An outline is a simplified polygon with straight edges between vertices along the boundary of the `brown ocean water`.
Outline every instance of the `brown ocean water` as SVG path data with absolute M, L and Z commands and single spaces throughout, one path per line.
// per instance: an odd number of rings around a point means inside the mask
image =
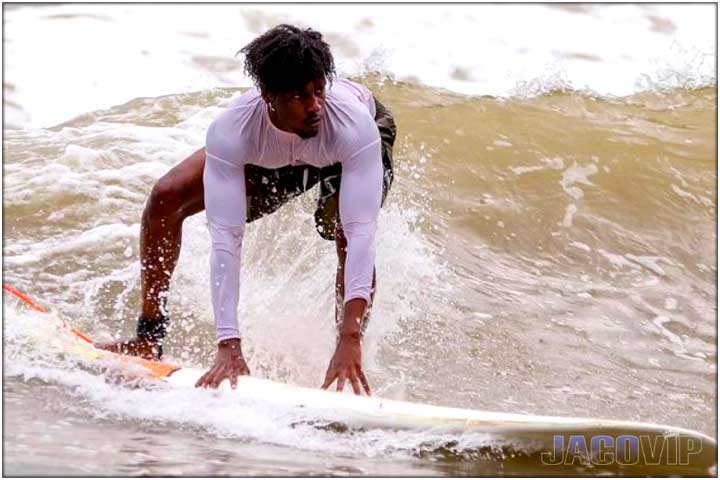
M 626 97 L 606 97 L 563 89 L 531 98 L 471 97 L 419 85 L 364 77 L 363 81 L 394 112 L 397 122 L 396 181 L 380 220 L 378 240 L 378 295 L 365 350 L 369 376 L 377 395 L 410 401 L 505 412 L 594 417 L 651 422 L 691 428 L 717 438 L 717 199 L 716 88 L 659 89 Z M 32 338 L 43 322 L 4 298 L 4 471 L 5 475 L 58 474 L 123 475 L 490 475 L 597 474 L 592 470 L 547 472 L 536 461 L 484 455 L 484 437 L 468 435 L 454 440 L 436 432 L 414 435 L 389 432 L 310 432 L 293 429 L 291 414 L 279 417 L 252 409 L 204 411 L 181 393 L 144 392 L 105 383 L 99 375 L 79 369 L 61 353 Z M 203 144 L 206 127 L 240 89 L 219 89 L 135 100 L 106 110 L 88 113 L 54 127 L 5 131 L 3 150 L 3 281 L 25 290 L 100 341 L 129 335 L 134 330 L 139 301 L 138 231 L 141 212 L 152 185 L 168 169 Z M 312 220 L 314 191 L 250 227 L 245 245 L 241 313 L 246 325 L 249 360 L 253 374 L 307 386 L 319 386 L 332 351 L 332 282 L 335 258 L 333 245 L 315 236 Z M 185 222 L 183 249 L 168 302 L 173 323 L 166 349 L 167 358 L 190 365 L 207 365 L 213 357 L 213 327 L 207 288 L 209 241 L 203 213 Z M 146 406 L 154 402 L 188 403 L 187 412 L 167 419 Z M 226 425 L 230 415 L 243 415 L 248 421 Z

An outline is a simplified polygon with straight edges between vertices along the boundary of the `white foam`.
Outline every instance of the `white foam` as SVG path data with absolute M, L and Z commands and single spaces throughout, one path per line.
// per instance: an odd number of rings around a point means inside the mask
M 617 254 L 610 252 L 608 252 L 603 249 L 596 250 L 614 266 L 619 267 L 625 267 L 629 268 L 633 270 L 639 270 L 639 267 L 635 263 L 631 262 L 626 258 L 622 255 Z
M 540 171 L 546 169 L 542 166 L 522 166 L 520 167 L 510 167 L 511 171 L 518 176 L 523 175 L 527 173 L 531 173 L 536 171 Z
M 661 261 L 669 264 L 673 264 L 669 260 L 663 257 L 651 256 L 641 256 L 630 254 L 626 254 L 625 257 L 629 260 L 638 263 L 647 269 L 656 274 L 662 276 L 666 276 L 666 272 L 659 264 Z
M 569 243 L 571 244 L 570 245 L 576 248 L 589 252 L 592 250 L 589 246 L 581 242 L 577 241 L 573 241 Z
M 557 157 L 549 158 L 543 157 L 539 159 L 544 165 L 511 167 L 511 171 L 517 175 L 521 175 L 537 171 L 548 170 L 562 170 L 564 167 L 564 159 L 561 157 Z
M 697 357 L 687 355 L 687 349 L 684 342 L 681 337 L 665 327 L 665 324 L 673 320 L 669 317 L 660 315 L 655 317 L 652 322 L 652 324 L 659 333 L 669 341 L 675 354 L 684 358 L 688 358 L 693 359 Z
M 565 216 L 562 223 L 564 227 L 568 228 L 573 225 L 573 219 L 578 210 L 577 206 L 574 204 L 569 204 L 566 208 Z
M 583 166 L 576 163 L 575 161 L 572 166 L 567 168 L 563 173 L 560 183 L 564 191 L 575 200 L 580 200 L 584 195 L 583 190 L 575 185 L 576 183 L 592 186 L 593 184 L 588 179 L 588 177 L 597 173 L 599 168 L 594 164 L 590 164 Z
M 116 223 L 101 225 L 78 234 L 72 234 L 63 238 L 41 241 L 34 244 L 31 253 L 5 256 L 5 266 L 14 267 L 23 266 L 66 253 L 87 250 L 92 250 L 96 253 L 102 250 L 112 249 L 117 244 L 125 246 L 128 240 L 136 241 L 139 233 L 139 224 L 129 225 Z
M 672 191 L 681 197 L 689 199 L 696 203 L 709 207 L 713 207 L 713 202 L 709 199 L 701 195 L 697 196 L 685 190 L 674 184 L 671 184 Z

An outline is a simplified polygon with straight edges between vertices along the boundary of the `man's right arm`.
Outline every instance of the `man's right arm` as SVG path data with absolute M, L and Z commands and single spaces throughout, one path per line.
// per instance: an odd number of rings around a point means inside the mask
M 210 151 L 206 151 L 206 161 L 203 179 L 206 213 L 211 239 L 210 278 L 210 287 L 218 342 L 233 338 L 240 338 L 237 315 L 240 281 L 241 251 L 246 219 L 246 205 L 244 165 L 235 165 L 213 155 Z
M 236 386 L 238 375 L 249 374 L 249 370 L 241 352 L 240 343 L 240 334 L 237 316 L 240 282 L 241 251 L 246 219 L 246 203 L 244 165 L 232 163 L 213 154 L 212 136 L 209 131 L 206 149 L 206 159 L 203 179 L 206 214 L 211 237 L 210 286 L 218 344 L 218 351 L 214 364 L 209 371 L 198 380 L 195 387 L 207 387 L 216 388 L 225 379 L 229 379 L 232 386 Z

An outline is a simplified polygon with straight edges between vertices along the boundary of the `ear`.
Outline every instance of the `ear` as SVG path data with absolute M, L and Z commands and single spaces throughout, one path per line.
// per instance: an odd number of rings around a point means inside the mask
M 261 96 L 264 101 L 269 104 L 272 102 L 272 98 L 270 94 L 264 91 L 261 91 Z

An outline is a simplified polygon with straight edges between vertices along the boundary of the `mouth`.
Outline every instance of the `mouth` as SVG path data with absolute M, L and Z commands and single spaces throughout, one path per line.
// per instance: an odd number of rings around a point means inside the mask
M 318 117 L 314 117 L 309 119 L 305 122 L 308 127 L 312 127 L 314 128 L 319 126 L 321 120 L 319 116 Z

